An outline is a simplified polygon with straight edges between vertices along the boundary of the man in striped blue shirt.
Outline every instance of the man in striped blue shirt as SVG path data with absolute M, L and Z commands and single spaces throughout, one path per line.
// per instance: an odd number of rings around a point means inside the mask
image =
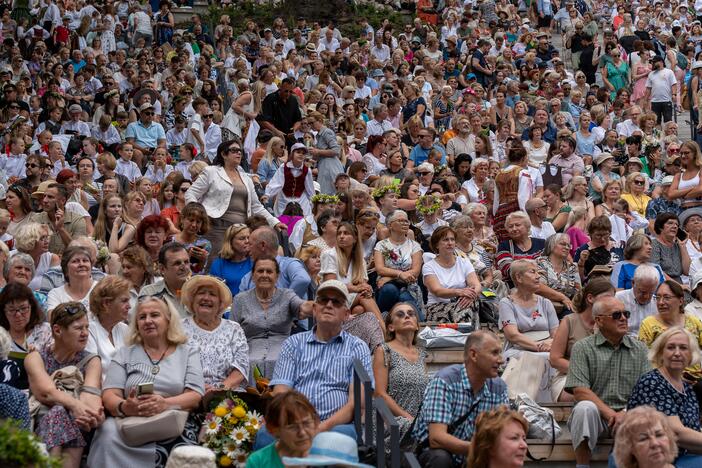
M 502 347 L 498 338 L 494 333 L 487 331 L 478 331 L 470 334 L 466 341 L 464 351 L 464 363 L 450 366 L 439 371 L 428 385 L 421 408 L 416 420 L 413 435 L 420 447 L 419 460 L 423 467 L 456 467 L 463 466 L 463 459 L 468 455 L 477 417 L 480 413 L 508 404 L 507 386 L 503 380 L 498 377 L 498 369 L 503 362 Z
M 290 336 L 283 344 L 270 385 L 274 386 L 273 395 L 294 389 L 304 394 L 310 401 L 318 412 L 321 422 L 319 431 L 334 431 L 357 437 L 352 423 L 353 415 L 353 359 L 359 359 L 372 379 L 373 374 L 370 354 L 368 346 L 364 341 L 342 330 L 342 325 L 349 315 L 349 294 L 345 285 L 338 280 L 329 280 L 322 283 L 318 288 L 313 310 L 315 325 L 312 330 Z M 264 446 L 265 435 L 271 443 L 271 436 L 258 432 L 255 448 Z

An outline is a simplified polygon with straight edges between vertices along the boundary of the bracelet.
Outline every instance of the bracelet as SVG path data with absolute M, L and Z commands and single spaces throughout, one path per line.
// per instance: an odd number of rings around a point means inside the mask
M 122 409 L 122 405 L 124 404 L 126 400 L 121 400 L 117 406 L 116 411 L 118 416 L 123 418 L 127 416 L 126 415 Z

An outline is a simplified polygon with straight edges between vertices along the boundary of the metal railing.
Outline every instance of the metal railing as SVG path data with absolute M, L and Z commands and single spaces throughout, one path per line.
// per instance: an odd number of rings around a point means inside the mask
M 353 363 L 354 373 L 353 377 L 354 425 L 357 436 L 357 445 L 370 445 L 373 443 L 372 430 L 373 432 L 372 424 L 373 394 L 372 381 L 359 359 L 354 359 Z M 363 419 L 362 416 L 362 396 L 363 394 Z
M 421 468 L 421 466 L 419 462 L 414 453 L 410 452 L 404 452 L 403 457 L 405 465 L 405 467 L 410 468 Z
M 377 464 L 378 468 L 385 468 L 386 464 L 385 437 L 385 427 L 389 427 L 390 437 L 390 468 L 399 468 L 401 461 L 401 455 L 399 435 L 399 425 L 397 421 L 382 398 L 374 398 L 373 403 L 375 408 L 376 426 L 376 442 Z

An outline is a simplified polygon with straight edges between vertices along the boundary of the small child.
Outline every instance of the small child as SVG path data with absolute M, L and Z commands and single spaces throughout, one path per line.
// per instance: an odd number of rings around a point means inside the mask
M 132 161 L 134 151 L 132 143 L 124 143 L 119 145 L 117 151 L 119 156 L 116 167 L 115 172 L 124 176 L 132 183 L 142 176 L 141 171 L 136 163 Z
M 142 219 L 147 216 L 157 214 L 155 215 L 160 215 L 160 208 L 157 200 L 153 196 L 153 181 L 145 176 L 138 179 L 135 185 L 137 190 L 143 194 L 145 199 Z
M 187 180 L 191 180 L 190 172 L 189 170 L 193 162 L 196 155 L 196 149 L 191 143 L 185 143 L 180 146 L 179 151 L 179 157 L 180 161 L 175 166 L 174 170 L 183 174 L 183 177 Z
M 0 208 L 0 241 L 5 243 L 10 251 L 14 249 L 14 237 L 7 232 L 11 219 L 9 211 L 5 209 Z
M 184 144 L 188 135 L 188 131 L 185 125 L 187 121 L 181 116 L 177 116 L 175 119 L 175 124 L 173 128 L 166 132 L 166 141 L 168 148 L 177 147 Z
M 8 145 L 6 145 L 5 150 L 0 157 L 0 170 L 6 171 L 5 172 L 9 182 L 12 183 L 15 181 L 26 177 L 25 173 L 26 169 L 25 167 L 27 155 L 24 152 L 24 142 L 22 138 L 12 137 Z
M 153 182 L 159 184 L 164 181 L 166 176 L 175 170 L 170 164 L 167 164 L 168 154 L 166 149 L 162 147 L 159 147 L 154 150 L 153 157 L 153 163 L 148 165 L 144 175 Z
M 125 141 L 126 137 L 125 136 L 126 130 L 129 123 L 129 114 L 125 111 L 121 111 L 116 113 L 116 127 L 120 135 L 121 141 Z

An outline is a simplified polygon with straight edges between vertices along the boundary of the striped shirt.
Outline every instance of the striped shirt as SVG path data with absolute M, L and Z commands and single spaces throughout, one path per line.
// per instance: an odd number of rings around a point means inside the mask
M 326 420 L 344 406 L 349 401 L 349 390 L 353 381 L 353 359 L 359 359 L 372 380 L 373 374 L 369 349 L 367 344 L 358 338 L 344 331 L 327 342 L 320 341 L 315 335 L 316 327 L 311 331 L 295 334 L 286 339 L 282 346 L 270 385 L 272 386 L 280 384 L 293 388 L 305 395 L 316 409 L 322 421 Z
M 535 260 L 540 256 L 544 249 L 546 242 L 542 239 L 531 237 L 531 248 L 527 251 L 522 250 L 510 239 L 500 242 L 498 246 L 496 257 L 496 263 L 497 267 L 501 272 L 503 277 L 511 284 L 510 272 L 510 268 L 513 261 L 522 259 Z
M 475 422 L 479 414 L 509 403 L 506 383 L 499 378 L 487 380 L 476 396 L 471 386 L 464 364 L 456 364 L 443 369 L 436 374 L 427 387 L 421 409 L 416 419 L 413 435 L 420 446 L 428 439 L 429 434 L 428 429 L 430 424 L 435 423 L 447 425 L 453 436 L 465 441 L 471 440 L 475 427 Z M 455 466 L 460 466 L 464 457 L 454 454 Z M 464 422 L 456 429 L 451 426 L 467 414 Z

